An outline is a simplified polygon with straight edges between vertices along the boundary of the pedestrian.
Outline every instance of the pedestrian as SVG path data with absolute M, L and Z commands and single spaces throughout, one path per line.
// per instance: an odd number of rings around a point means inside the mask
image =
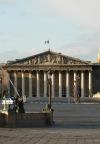
M 79 87 L 77 90 L 77 102 L 80 103 L 81 92 L 81 88 Z
M 17 95 L 14 99 L 13 106 L 13 111 L 16 113 L 18 110 L 18 97 Z

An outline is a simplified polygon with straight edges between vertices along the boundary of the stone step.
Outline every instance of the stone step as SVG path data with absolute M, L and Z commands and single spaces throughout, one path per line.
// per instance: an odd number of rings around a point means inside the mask
M 62 122 L 57 122 L 55 121 L 54 127 L 61 128 L 93 128 L 91 129 L 96 128 L 98 128 L 96 129 L 100 128 L 100 122 L 72 122 L 74 123 L 69 122 L 65 122 L 61 123 Z
M 82 117 L 78 116 L 67 116 L 61 117 L 57 116 L 59 117 L 55 116 L 54 115 L 54 120 L 64 122 L 80 122 L 81 121 L 86 122 L 84 121 L 89 122 L 100 122 L 100 117 L 99 117 L 95 116 L 97 117 L 89 116 L 80 116 Z
M 59 117 L 54 117 L 55 126 L 57 127 L 61 127 L 62 128 L 63 127 L 68 128 L 72 128 L 70 127 L 75 128 L 73 127 L 77 128 L 75 127 L 80 128 L 81 127 L 85 128 L 89 127 L 88 128 L 90 127 L 95 128 L 100 128 L 100 117 L 95 116 L 97 117 L 87 116 L 86 117 L 84 116 L 79 117 L 81 116 L 67 116 L 61 117 L 57 116 Z

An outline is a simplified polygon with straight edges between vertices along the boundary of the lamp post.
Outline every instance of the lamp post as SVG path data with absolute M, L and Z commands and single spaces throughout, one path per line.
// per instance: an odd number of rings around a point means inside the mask
M 47 74 L 48 80 L 48 97 L 49 99 L 48 104 L 48 108 L 51 109 L 51 78 L 52 74 L 50 70 L 49 70 Z
M 2 76 L 0 79 L 0 89 L 1 97 L 3 97 L 3 85 Z
M 2 78 L 0 78 L 0 93 L 2 97 Z

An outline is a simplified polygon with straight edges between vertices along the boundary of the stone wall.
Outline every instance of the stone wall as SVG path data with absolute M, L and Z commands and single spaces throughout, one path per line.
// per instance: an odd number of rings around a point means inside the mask
M 4 127 L 6 124 L 5 118 L 5 114 L 1 113 L 0 114 L 0 127 Z
M 93 94 L 98 93 L 96 92 L 100 92 L 100 64 L 95 64 L 91 67 L 93 67 L 92 79 L 93 89 Z
M 11 127 L 38 127 L 51 126 L 53 123 L 53 113 L 51 112 L 45 112 L 37 113 L 39 112 L 35 113 L 16 113 L 18 114 L 14 113 L 11 112 L 7 114 L 3 114 L 1 113 L 2 116 L 0 118 L 0 126 Z

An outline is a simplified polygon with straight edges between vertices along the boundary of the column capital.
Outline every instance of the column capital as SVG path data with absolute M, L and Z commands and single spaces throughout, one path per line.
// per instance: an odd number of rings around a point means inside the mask
M 62 74 L 62 70 L 58 70 L 60 71 L 58 72 Z
M 85 72 L 87 70 L 81 70 L 81 72 Z
M 88 72 L 92 73 L 93 70 L 88 70 Z
M 47 71 L 45 70 L 42 72 L 47 73 Z
M 29 74 L 32 74 L 32 71 L 29 71 Z
M 50 71 L 52 73 L 56 72 L 54 71 L 56 70 L 49 69 L 48 68 L 47 73 Z
M 69 73 L 70 71 L 71 70 L 67 70 L 65 71 Z
M 77 73 L 78 70 L 73 70 L 73 72 Z
M 16 70 L 13 72 L 17 74 L 18 72 L 18 70 Z
M 39 71 L 41 70 L 36 70 L 37 73 L 41 72 Z

